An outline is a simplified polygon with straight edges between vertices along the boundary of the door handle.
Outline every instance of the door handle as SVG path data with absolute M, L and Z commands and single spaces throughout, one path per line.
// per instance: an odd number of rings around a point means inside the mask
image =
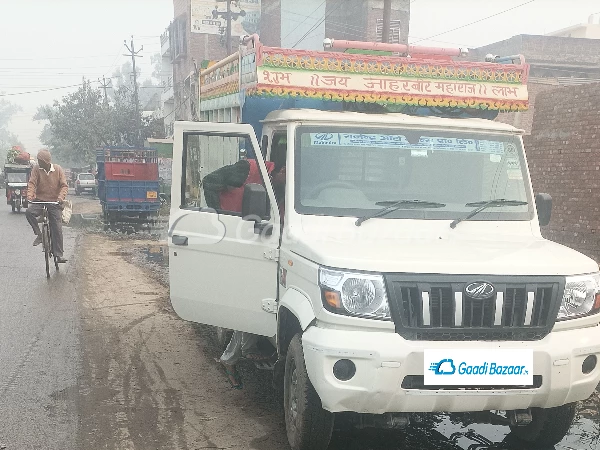
M 172 241 L 174 245 L 188 246 L 188 237 L 186 236 L 173 235 L 172 237 Z

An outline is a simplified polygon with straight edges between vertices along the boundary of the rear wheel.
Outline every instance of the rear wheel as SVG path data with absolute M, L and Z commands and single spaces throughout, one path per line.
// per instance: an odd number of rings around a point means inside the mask
M 75 189 L 75 195 L 78 196 L 80 195 L 80 191 L 77 189 Z
M 290 342 L 286 358 L 284 381 L 284 405 L 286 429 L 289 443 L 292 450 L 325 450 L 329 445 L 333 428 L 334 415 L 322 408 L 320 398 L 309 380 L 305 365 L 300 333 L 296 334 Z
M 21 198 L 20 200 L 20 198 L 16 200 L 17 208 L 17 210 L 20 214 L 22 207 Z
M 44 250 L 45 257 L 46 271 L 47 278 L 51 277 L 50 276 L 50 243 L 49 228 L 47 224 L 42 224 L 42 242 Z
M 518 441 L 530 448 L 552 447 L 563 439 L 569 430 L 574 420 L 576 411 L 576 403 L 572 403 L 558 407 L 544 409 L 542 408 L 532 408 L 532 421 L 529 425 L 523 426 L 510 426 L 511 432 Z

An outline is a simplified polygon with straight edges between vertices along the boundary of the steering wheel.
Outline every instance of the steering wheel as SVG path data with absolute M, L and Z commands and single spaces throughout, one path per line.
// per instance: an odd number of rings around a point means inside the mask
M 317 185 L 308 193 L 308 198 L 315 199 L 320 192 L 326 189 L 331 188 L 342 188 L 356 190 L 356 186 L 350 183 L 342 181 L 327 181 L 329 182 L 324 182 Z

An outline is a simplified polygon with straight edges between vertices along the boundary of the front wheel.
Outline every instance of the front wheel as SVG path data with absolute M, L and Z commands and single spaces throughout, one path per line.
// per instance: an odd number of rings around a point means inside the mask
M 305 365 L 301 337 L 298 333 L 290 342 L 286 357 L 284 380 L 284 405 L 286 429 L 289 443 L 292 450 L 325 450 L 329 445 L 333 428 L 334 415 L 322 408 L 320 398 L 309 380 Z
M 75 195 L 78 196 L 80 195 L 80 191 L 76 189 L 75 190 Z
M 568 432 L 574 420 L 576 411 L 576 403 L 571 403 L 561 406 L 547 409 L 537 408 L 532 408 L 532 421 L 529 425 L 523 426 L 510 426 L 511 432 L 518 441 L 530 448 L 551 447 L 560 442 Z
M 12 210 L 13 214 L 16 210 L 16 207 L 14 199 L 11 203 Z
M 22 207 L 21 199 L 17 199 L 16 201 L 17 205 L 16 208 L 17 206 L 17 210 L 20 214 Z

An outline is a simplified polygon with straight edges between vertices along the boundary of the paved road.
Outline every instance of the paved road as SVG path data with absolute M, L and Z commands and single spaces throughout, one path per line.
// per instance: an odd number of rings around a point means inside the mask
M 61 268 L 60 273 L 53 273 L 50 279 L 46 279 L 43 254 L 39 247 L 31 247 L 34 236 L 26 221 L 24 213 L 12 213 L 10 207 L 4 203 L 5 191 L 0 189 L 0 391 L 2 418 L 0 422 L 0 445 L 5 445 L 7 449 L 75 449 L 77 414 L 75 403 L 79 362 L 79 338 L 77 306 L 77 289 L 71 261 Z M 74 246 L 77 235 L 74 231 L 65 228 L 65 257 L 72 260 Z

